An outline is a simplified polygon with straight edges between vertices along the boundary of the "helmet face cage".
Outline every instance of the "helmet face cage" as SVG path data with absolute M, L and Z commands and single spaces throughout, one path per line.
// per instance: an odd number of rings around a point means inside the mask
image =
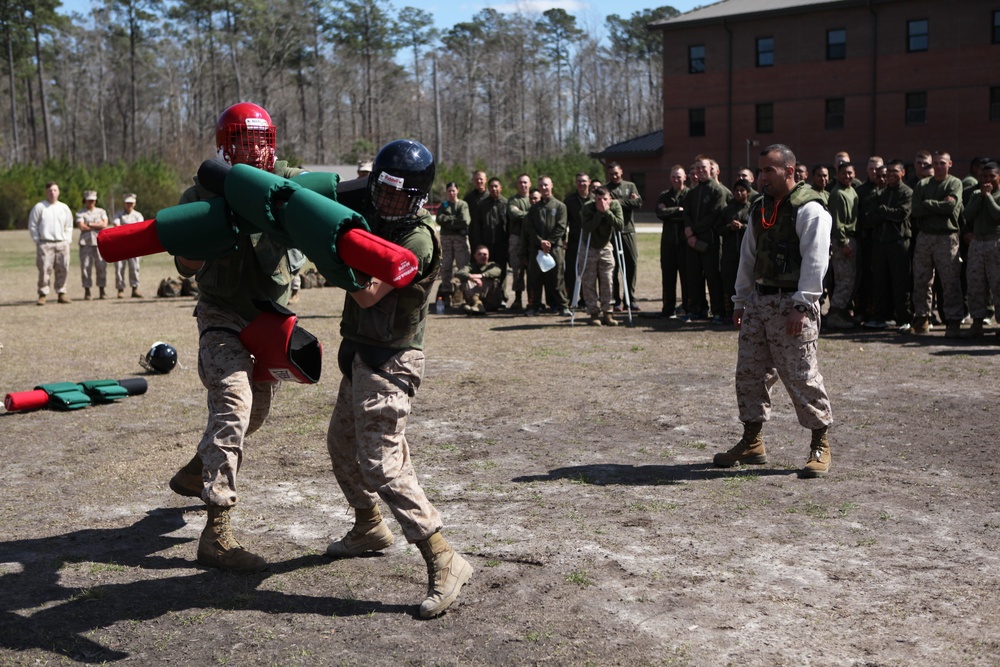
M 411 140 L 397 140 L 386 145 L 380 150 L 373 163 L 373 168 L 368 181 L 368 193 L 371 204 L 380 216 L 390 221 L 414 216 L 427 200 L 435 175 L 435 165 L 433 157 L 429 150 L 418 142 Z
M 175 367 L 177 360 L 177 354 L 174 347 L 164 342 L 156 342 L 151 347 L 144 357 L 140 357 L 140 364 L 147 372 L 168 373 Z
M 427 194 L 417 189 L 404 187 L 406 179 L 381 171 L 376 178 L 374 171 L 369 180 L 369 193 L 372 204 L 380 216 L 388 220 L 395 220 L 415 215 L 420 208 L 427 200 Z
M 268 113 L 260 106 L 250 103 L 240 103 L 230 107 L 223 112 L 217 123 L 217 150 L 229 164 L 244 164 L 268 171 L 272 171 L 276 156 L 276 128 L 273 124 Z

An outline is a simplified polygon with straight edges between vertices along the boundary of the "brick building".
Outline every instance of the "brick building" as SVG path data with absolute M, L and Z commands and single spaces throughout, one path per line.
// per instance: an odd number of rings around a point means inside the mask
M 668 170 L 674 162 L 687 166 L 698 153 L 710 154 L 721 164 L 723 182 L 732 182 L 737 169 L 749 161 L 754 166 L 761 146 L 776 142 L 787 143 L 806 164 L 831 163 L 836 151 L 847 150 L 855 162 L 863 163 L 871 153 L 910 162 L 919 148 L 949 150 L 961 177 L 974 156 L 1000 154 L 1000 0 L 809 0 L 725 0 L 648 26 L 664 35 L 664 128 L 657 166 L 651 155 L 618 157 L 625 171 L 646 184 L 643 194 L 648 202 L 668 186 Z M 610 160 L 614 146 L 600 154 Z

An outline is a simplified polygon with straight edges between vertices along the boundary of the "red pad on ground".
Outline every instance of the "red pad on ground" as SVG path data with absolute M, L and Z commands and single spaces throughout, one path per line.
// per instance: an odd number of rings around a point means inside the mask
M 21 392 L 9 393 L 5 396 L 4 403 L 6 410 L 11 411 L 20 411 L 38 409 L 45 407 L 49 401 L 49 394 L 41 389 Z

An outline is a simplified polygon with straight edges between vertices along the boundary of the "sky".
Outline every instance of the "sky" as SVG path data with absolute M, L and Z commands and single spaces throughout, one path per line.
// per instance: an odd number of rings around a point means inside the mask
M 710 4 L 715 0 L 619 0 L 600 2 L 589 2 L 585 0 L 513 0 L 506 2 L 490 2 L 459 0 L 390 0 L 397 10 L 408 5 L 430 12 L 434 17 L 438 28 L 445 30 L 458 23 L 470 21 L 474 15 L 486 8 L 494 9 L 502 14 L 518 12 L 540 14 L 549 8 L 561 8 L 577 18 L 578 25 L 584 29 L 598 28 L 608 14 L 616 14 L 626 18 L 639 11 L 664 5 L 671 6 L 682 12 L 689 11 L 695 7 Z M 95 0 L 63 0 L 60 13 L 67 14 L 71 12 L 88 13 Z

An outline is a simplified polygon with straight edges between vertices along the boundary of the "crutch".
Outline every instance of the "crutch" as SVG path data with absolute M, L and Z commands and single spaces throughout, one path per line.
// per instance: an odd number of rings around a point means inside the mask
M 624 258 L 624 251 L 621 231 L 615 230 L 616 252 L 621 273 L 621 278 L 623 297 L 626 305 L 628 316 L 628 326 L 633 326 L 632 314 L 626 268 Z
M 571 320 L 570 325 L 573 326 L 575 319 L 575 314 L 576 308 L 574 307 L 579 298 L 582 281 L 582 274 L 585 269 L 589 252 L 590 233 L 588 233 L 586 246 L 584 250 L 583 265 L 583 270 L 581 270 L 579 261 L 580 253 L 580 246 L 583 240 L 582 233 L 578 242 L 578 250 L 576 260 L 576 277 L 571 304 Z

